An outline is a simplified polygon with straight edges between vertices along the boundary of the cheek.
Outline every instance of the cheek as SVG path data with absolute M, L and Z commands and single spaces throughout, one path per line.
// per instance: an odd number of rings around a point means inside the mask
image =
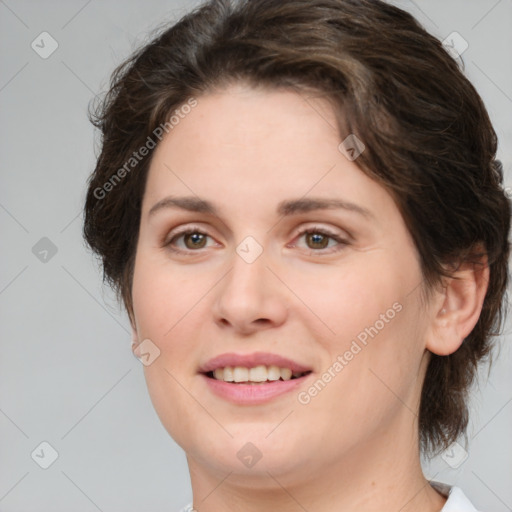
M 347 421 L 354 427 L 365 424 L 371 429 L 386 425 L 392 417 L 405 411 L 404 407 L 412 410 L 416 410 L 416 403 L 422 384 L 421 364 L 424 352 L 421 329 L 417 324 L 420 312 L 416 292 L 404 298 L 395 288 L 395 293 L 389 293 L 389 287 L 380 288 L 374 285 L 370 294 L 362 294 L 363 300 L 355 304 L 348 300 L 344 302 L 345 309 L 339 309 L 337 322 L 333 324 L 337 334 L 324 344 L 329 355 L 324 371 L 334 374 L 334 378 L 327 376 L 329 381 L 315 405 L 318 415 L 325 414 L 346 425 Z M 337 312 L 333 309 L 331 319 L 335 322 Z
M 326 387 L 330 388 L 333 395 L 328 392 L 318 402 L 343 402 L 349 407 L 354 406 L 352 413 L 364 419 L 365 414 L 373 415 L 371 408 L 380 404 L 386 407 L 397 400 L 393 392 L 405 397 L 411 388 L 416 386 L 420 362 L 423 354 L 422 329 L 418 322 L 421 317 L 421 306 L 418 299 L 421 279 L 421 272 L 413 259 L 386 258 L 381 251 L 347 261 L 346 267 L 337 269 L 322 269 L 313 276 L 304 274 L 294 280 L 294 289 L 308 307 L 316 316 L 307 313 L 312 320 L 308 326 L 319 325 L 317 333 L 323 333 L 314 339 L 324 350 L 323 370 L 336 375 Z M 361 409 L 363 403 L 374 403 L 367 409 Z M 324 403 L 320 408 L 328 408 L 328 403 Z
M 313 267 L 293 267 L 282 270 L 283 281 L 293 283 L 293 290 L 303 305 L 296 301 L 296 310 L 307 308 L 301 318 L 308 322 L 308 328 L 318 325 L 319 341 L 324 344 L 329 351 L 343 349 L 345 345 L 360 334 L 364 340 L 364 330 L 377 324 L 377 331 L 387 330 L 397 314 L 397 309 L 401 309 L 400 305 L 413 287 L 409 284 L 417 281 L 414 269 L 407 273 L 401 265 L 394 261 L 382 249 L 364 253 L 352 253 L 339 264 Z
M 187 391 L 190 385 L 183 375 L 192 375 L 195 370 L 194 346 L 193 341 L 195 304 L 198 309 L 198 300 L 204 292 L 196 280 L 188 278 L 176 267 L 172 272 L 167 264 L 164 269 L 163 263 L 140 252 L 135 266 L 132 292 L 134 310 L 139 340 L 149 339 L 159 348 L 159 356 L 149 365 L 143 367 L 147 387 L 153 406 L 163 425 L 178 444 L 186 443 L 188 433 L 194 429 L 194 424 L 201 420 L 200 410 Z
M 138 254 L 135 266 L 132 292 L 133 298 L 133 306 L 139 332 L 139 338 L 146 337 L 153 337 L 163 343 L 169 338 L 182 319 L 188 315 L 203 293 L 205 287 L 200 280 L 191 278 L 190 273 L 184 272 L 182 268 L 168 265 L 163 258 L 156 258 L 142 251 Z

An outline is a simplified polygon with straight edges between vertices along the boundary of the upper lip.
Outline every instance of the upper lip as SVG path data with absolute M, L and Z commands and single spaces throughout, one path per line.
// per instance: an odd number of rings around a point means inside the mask
M 305 366 L 288 358 L 276 354 L 261 352 L 256 352 L 249 354 L 224 353 L 209 360 L 200 367 L 199 371 L 202 373 L 207 373 L 219 368 L 223 368 L 228 366 L 233 367 L 237 366 L 250 368 L 261 365 L 270 366 L 276 366 L 282 368 L 288 368 L 295 372 L 306 372 L 311 371 L 311 368 Z

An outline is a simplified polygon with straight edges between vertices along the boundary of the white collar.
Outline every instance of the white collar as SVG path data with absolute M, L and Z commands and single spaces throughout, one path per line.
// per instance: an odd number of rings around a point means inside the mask
M 460 488 L 455 486 L 450 486 L 446 484 L 432 481 L 430 485 L 446 497 L 448 498 L 444 506 L 440 512 L 478 512 Z

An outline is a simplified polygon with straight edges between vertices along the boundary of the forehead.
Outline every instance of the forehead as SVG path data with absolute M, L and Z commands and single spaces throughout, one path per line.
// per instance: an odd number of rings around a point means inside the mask
M 339 135 L 336 126 L 335 114 L 326 99 L 309 97 L 289 89 L 256 89 L 238 83 L 223 90 L 213 92 L 197 98 L 197 106 L 169 133 L 170 146 L 180 146 L 180 154 L 186 155 L 189 160 L 201 149 L 201 158 L 205 154 L 223 155 L 227 158 L 254 154 L 260 163 L 266 160 L 270 161 L 284 154 L 291 158 L 293 152 L 297 155 L 311 155 L 313 147 L 321 138 L 324 142 L 324 146 L 330 145 L 336 151 Z M 261 152 L 262 147 L 267 151 Z
M 364 174 L 353 161 L 348 160 L 339 150 L 340 139 L 334 110 L 326 99 L 289 90 L 254 89 L 244 85 L 235 85 L 223 90 L 197 97 L 197 104 L 164 138 L 155 151 L 149 173 L 145 201 L 145 211 L 170 192 L 188 196 L 195 195 L 202 198 L 217 197 L 229 204 L 248 207 L 268 203 L 274 210 L 278 198 L 302 197 L 307 194 L 330 198 L 343 195 L 346 200 L 368 202 L 368 197 L 374 201 L 387 195 L 383 188 Z

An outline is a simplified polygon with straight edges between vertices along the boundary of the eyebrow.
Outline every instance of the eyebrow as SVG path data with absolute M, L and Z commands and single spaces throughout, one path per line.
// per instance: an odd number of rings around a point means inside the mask
M 299 199 L 286 200 L 279 203 L 276 210 L 277 214 L 281 216 L 290 216 L 295 214 L 306 213 L 312 211 L 328 209 L 341 209 L 357 213 L 367 218 L 375 218 L 374 214 L 367 209 L 359 205 L 344 200 L 336 199 L 314 198 L 301 198 Z M 219 211 L 217 207 L 209 201 L 192 196 L 188 196 L 178 197 L 168 196 L 154 204 L 149 211 L 149 216 L 152 216 L 159 211 L 170 208 L 177 208 L 193 212 L 211 214 L 209 215 L 219 216 Z

